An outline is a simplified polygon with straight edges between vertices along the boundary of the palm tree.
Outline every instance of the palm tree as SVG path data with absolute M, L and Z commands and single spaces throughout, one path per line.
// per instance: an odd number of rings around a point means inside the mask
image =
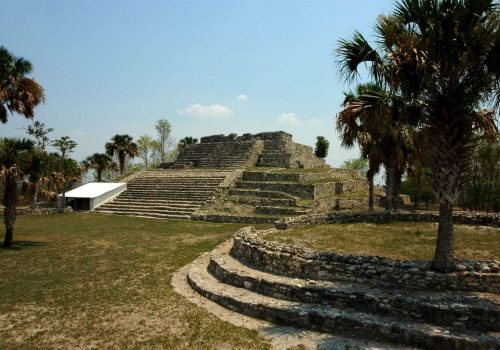
M 32 193 L 31 207 L 35 209 L 39 194 L 46 199 L 51 199 L 56 195 L 53 191 L 42 188 L 43 185 L 47 185 L 49 183 L 51 176 L 58 168 L 57 158 L 39 148 L 35 148 L 30 155 L 30 166 L 26 174 L 28 177 L 28 188 L 32 188 L 33 195 Z
M 349 148 L 356 142 L 360 145 L 362 156 L 369 159 L 369 169 L 367 173 L 367 177 L 369 184 L 369 211 L 373 211 L 373 177 L 379 170 L 381 163 L 386 167 L 386 197 L 385 206 L 386 210 L 391 210 L 396 208 L 399 184 L 407 162 L 410 143 L 406 126 L 406 112 L 408 108 L 397 96 L 386 91 L 379 84 L 359 84 L 356 93 L 350 92 L 345 94 L 345 99 L 343 103 L 343 110 L 337 115 L 337 129 L 341 135 L 342 145 Z
M 106 154 L 113 157 L 116 153 L 118 158 L 120 175 L 122 175 L 124 171 L 126 157 L 128 156 L 132 158 L 138 154 L 138 147 L 136 143 L 132 142 L 133 138 L 127 134 L 121 135 L 118 134 L 112 137 L 111 142 L 105 143 Z
M 469 164 L 474 148 L 472 141 L 475 133 L 482 132 L 492 138 L 497 132 L 493 115 L 498 114 L 500 103 L 500 21 L 498 3 L 493 0 L 476 1 L 456 0 L 399 0 L 391 16 L 379 16 L 375 28 L 379 50 L 373 49 L 362 35 L 356 31 L 352 39 L 339 41 L 340 71 L 344 79 L 352 81 L 358 74 L 358 68 L 361 63 L 369 63 L 369 71 L 374 79 L 388 86 L 410 100 L 416 100 L 421 107 L 421 113 L 417 120 L 425 137 L 431 165 L 431 182 L 440 206 L 437 244 L 432 264 L 433 269 L 440 272 L 454 271 L 453 241 L 454 237 L 452 214 L 454 203 L 463 184 L 463 176 Z M 479 110 L 480 103 L 490 104 L 494 111 Z
M 90 169 L 94 169 L 97 174 L 97 181 L 100 182 L 102 181 L 102 172 L 107 169 L 116 170 L 118 165 L 112 160 L 112 158 L 105 154 L 99 153 L 94 153 L 94 154 L 86 158 L 82 163 L 83 168 L 86 172 Z
M 29 167 L 29 154 L 33 149 L 34 145 L 32 141 L 27 139 L 4 138 L 0 140 L 0 175 L 4 183 L 4 194 L 3 199 L 4 211 L 5 237 L 3 247 L 8 248 L 12 246 L 13 236 L 13 230 L 16 217 L 17 191 L 17 182 L 22 179 L 23 174 Z
M 8 114 L 16 112 L 28 118 L 33 118 L 34 114 L 34 107 L 44 101 L 44 92 L 42 87 L 33 79 L 26 77 L 26 75 L 31 73 L 32 69 L 32 64 L 27 60 L 21 57 L 16 57 L 9 52 L 5 47 L 0 46 L 0 121 L 5 124 L 8 120 Z
M 77 145 L 76 141 L 71 140 L 69 136 L 63 136 L 58 139 L 54 140 L 51 145 L 56 148 L 61 152 L 60 157 L 60 167 L 59 171 L 64 179 L 65 178 L 64 173 L 66 159 L 66 155 L 72 152 Z M 62 204 L 59 209 L 63 212 L 66 205 L 66 181 L 64 181 L 64 185 L 62 187 Z

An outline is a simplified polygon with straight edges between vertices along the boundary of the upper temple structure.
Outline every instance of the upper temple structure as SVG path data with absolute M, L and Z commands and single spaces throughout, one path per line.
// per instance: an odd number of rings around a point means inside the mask
M 324 160 L 315 156 L 312 147 L 292 142 L 292 135 L 282 131 L 277 132 L 267 132 L 255 134 L 244 134 L 240 136 L 236 134 L 207 136 L 201 138 L 200 144 L 188 145 L 181 153 L 177 161 L 163 165 L 163 167 L 184 168 L 196 167 L 209 168 L 244 168 L 252 166 L 292 168 L 310 168 L 326 166 Z

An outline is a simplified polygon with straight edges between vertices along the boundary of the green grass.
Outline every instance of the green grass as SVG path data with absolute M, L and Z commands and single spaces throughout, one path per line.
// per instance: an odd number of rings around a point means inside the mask
M 280 231 L 263 237 L 267 239 L 302 246 L 318 250 L 336 252 L 342 254 L 371 255 L 383 256 L 398 259 L 432 259 L 434 252 L 437 233 L 437 224 L 433 223 L 413 222 L 396 222 L 388 224 L 373 224 L 369 223 L 316 225 L 285 231 Z M 487 227 L 481 226 L 455 225 L 455 254 L 456 258 L 473 259 L 500 259 L 500 228 Z
M 0 250 L 0 271 L 2 278 L 0 293 L 0 349 L 60 349 L 83 348 L 148 349 L 189 349 L 221 348 L 266 349 L 270 344 L 255 332 L 222 321 L 192 304 L 174 292 L 170 282 L 173 272 L 228 238 L 243 225 L 165 220 L 75 213 L 62 215 L 18 217 L 14 237 L 16 249 Z

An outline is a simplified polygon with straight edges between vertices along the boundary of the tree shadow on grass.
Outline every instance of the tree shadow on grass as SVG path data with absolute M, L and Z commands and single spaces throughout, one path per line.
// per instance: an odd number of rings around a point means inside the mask
M 28 240 L 22 241 L 13 241 L 13 243 L 12 247 L 8 248 L 4 248 L 2 249 L 16 250 L 20 250 L 46 246 L 47 244 L 46 242 L 32 241 Z

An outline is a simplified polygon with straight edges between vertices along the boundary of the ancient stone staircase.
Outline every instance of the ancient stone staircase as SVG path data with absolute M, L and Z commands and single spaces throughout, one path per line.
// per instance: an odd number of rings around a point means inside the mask
M 247 141 L 219 142 L 211 142 L 195 144 L 188 147 L 180 154 L 179 158 L 174 164 L 174 168 L 190 167 L 213 168 L 244 168 L 249 166 L 253 166 L 256 162 L 263 145 L 261 141 L 249 140 Z
M 310 212 L 313 208 L 315 200 L 341 193 L 348 193 L 356 190 L 360 187 L 366 187 L 366 181 L 354 178 L 351 173 L 344 173 L 329 168 L 319 169 L 315 172 L 302 172 L 298 169 L 296 173 L 291 170 L 283 172 L 274 168 L 269 170 L 259 170 L 255 169 L 242 172 L 242 179 L 229 189 L 229 199 L 242 204 L 249 204 L 253 206 L 255 214 L 286 216 L 304 215 Z
M 299 260 L 286 275 L 277 273 L 274 261 L 281 254 L 289 260 L 294 250 L 280 253 L 266 260 L 262 247 L 257 248 L 262 256 L 261 264 L 256 265 L 248 241 L 242 240 L 236 235 L 234 239 L 221 245 L 214 250 L 204 265 L 195 266 L 188 272 L 187 280 L 191 287 L 206 298 L 237 312 L 283 325 L 292 326 L 361 339 L 385 341 L 384 349 L 391 349 L 396 343 L 419 348 L 446 350 L 457 349 L 500 349 L 500 311 L 498 294 L 438 291 L 434 288 L 406 289 L 404 285 L 387 283 L 382 287 L 343 278 L 307 278 L 299 266 L 308 262 Z M 352 257 L 352 266 L 356 266 L 356 257 Z M 345 269 L 349 272 L 350 264 L 346 263 Z
M 130 181 L 127 185 L 127 190 L 123 192 L 113 200 L 102 205 L 95 209 L 95 212 L 106 214 L 114 214 L 181 219 L 189 219 L 192 213 L 213 196 L 218 187 L 232 172 L 231 170 L 188 170 L 166 169 L 167 170 L 148 171 Z

